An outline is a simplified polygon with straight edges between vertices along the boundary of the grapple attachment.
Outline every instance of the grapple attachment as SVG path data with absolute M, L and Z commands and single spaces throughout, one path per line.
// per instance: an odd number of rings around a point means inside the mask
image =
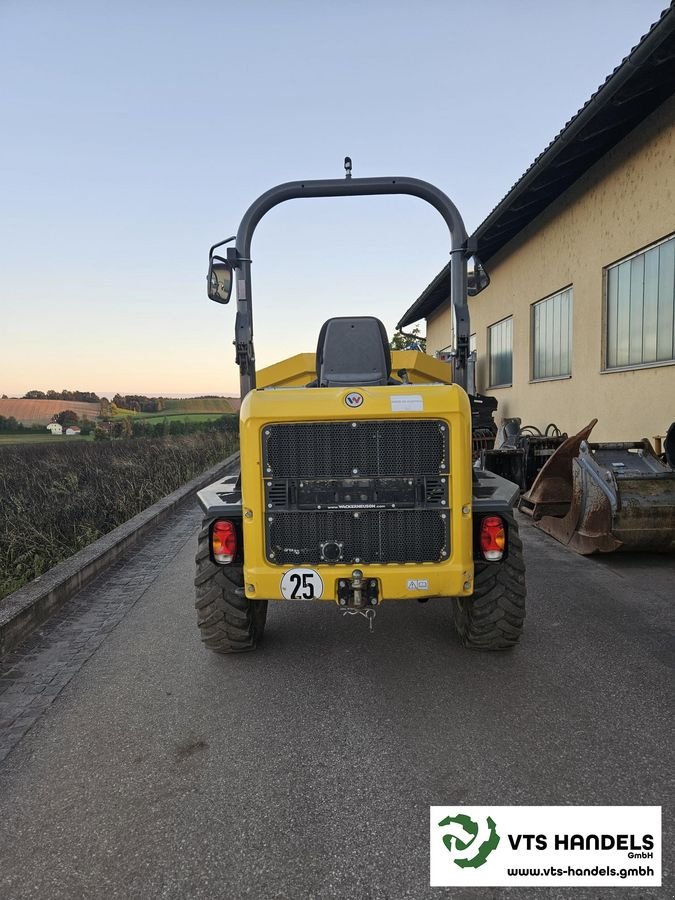
M 619 550 L 675 551 L 675 470 L 658 458 L 647 439 L 632 443 L 589 443 L 582 438 L 578 446 L 578 455 L 573 456 L 573 447 L 561 446 L 540 474 L 531 491 L 522 498 L 521 509 L 534 517 L 537 526 L 582 555 Z M 583 431 L 589 433 L 595 421 Z M 564 482 L 566 472 L 570 480 Z

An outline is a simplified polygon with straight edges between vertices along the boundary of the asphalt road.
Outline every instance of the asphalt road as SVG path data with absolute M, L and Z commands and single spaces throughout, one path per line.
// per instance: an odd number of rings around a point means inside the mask
M 25 717 L 14 746 L 0 765 L 0 897 L 5 898 L 339 898 L 672 897 L 673 828 L 664 808 L 664 889 L 482 889 L 463 891 L 429 887 L 428 807 L 433 804 L 667 804 L 672 801 L 673 623 L 675 559 L 658 557 L 587 559 L 574 556 L 528 525 L 524 528 L 530 607 L 522 644 L 509 655 L 466 652 L 455 637 L 446 603 L 388 603 L 378 614 L 373 635 L 362 618 L 342 618 L 334 605 L 288 603 L 271 608 L 264 647 L 252 654 L 223 658 L 203 650 L 194 621 L 192 577 L 198 512 L 188 508 L 123 567 L 95 585 L 5 667 L 5 686 L 16 676 L 13 696 L 26 699 L 29 683 L 52 685 L 35 718 Z

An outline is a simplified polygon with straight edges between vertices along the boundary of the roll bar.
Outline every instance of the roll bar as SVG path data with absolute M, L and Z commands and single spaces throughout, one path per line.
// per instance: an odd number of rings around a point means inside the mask
M 467 260 L 466 255 L 467 233 L 459 211 L 447 195 L 430 183 L 418 179 L 402 177 L 352 178 L 349 167 L 345 179 L 335 179 L 289 182 L 275 186 L 260 196 L 247 210 L 238 229 L 235 246 L 227 249 L 227 259 L 236 271 L 237 291 L 237 310 L 235 330 L 236 360 L 240 369 L 240 387 L 242 399 L 256 384 L 253 334 L 250 249 L 253 235 L 262 217 L 274 207 L 287 200 L 305 197 L 316 198 L 350 196 L 404 194 L 418 197 L 428 202 L 441 214 L 450 231 L 451 283 L 451 296 L 455 342 L 453 381 L 466 389 L 470 329 L 467 299 Z

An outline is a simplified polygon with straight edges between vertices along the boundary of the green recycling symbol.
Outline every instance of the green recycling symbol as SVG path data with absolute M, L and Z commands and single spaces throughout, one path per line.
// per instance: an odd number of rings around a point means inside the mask
M 486 817 L 488 835 L 478 843 L 480 827 L 470 816 L 458 814 L 453 817 L 449 816 L 439 822 L 439 827 L 451 826 L 443 836 L 442 840 L 448 850 L 453 856 L 453 862 L 458 866 L 464 868 L 470 867 L 477 868 L 483 865 L 492 851 L 498 846 L 500 838 L 497 832 L 495 823 L 491 817 Z

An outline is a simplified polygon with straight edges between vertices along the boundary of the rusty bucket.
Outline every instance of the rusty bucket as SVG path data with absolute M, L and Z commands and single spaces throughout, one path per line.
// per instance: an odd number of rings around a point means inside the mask
M 522 495 L 519 505 L 520 511 L 532 517 L 536 522 L 543 516 L 564 516 L 569 510 L 572 499 L 573 486 L 572 471 L 573 460 L 578 456 L 581 443 L 587 440 L 598 419 L 593 419 L 588 425 L 576 434 L 566 439 L 549 458 L 538 474 L 529 491 Z
M 571 459 L 570 500 L 565 514 L 539 514 L 536 526 L 582 555 L 619 550 L 675 551 L 675 471 L 656 456 L 648 439 L 639 442 L 605 443 L 590 444 L 585 441 L 580 442 L 578 457 Z M 538 510 L 546 510 L 546 497 Z

